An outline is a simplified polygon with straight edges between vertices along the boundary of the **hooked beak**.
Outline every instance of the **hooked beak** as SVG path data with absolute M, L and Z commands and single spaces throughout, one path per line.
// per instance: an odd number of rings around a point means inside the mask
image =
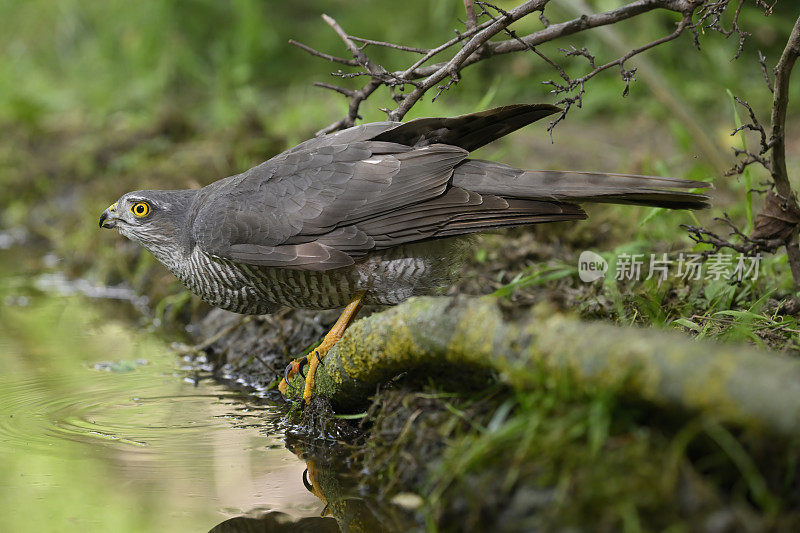
M 101 228 L 105 228 L 110 229 L 115 228 L 117 219 L 116 214 L 117 203 L 114 203 L 105 210 L 104 210 L 100 217 L 99 226 Z

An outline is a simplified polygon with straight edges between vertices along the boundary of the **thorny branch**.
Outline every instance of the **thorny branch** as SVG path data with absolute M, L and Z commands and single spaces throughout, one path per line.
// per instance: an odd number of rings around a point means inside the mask
M 588 59 L 592 70 L 583 76 L 575 79 L 571 79 L 563 73 L 563 68 L 559 72 L 566 82 L 562 85 L 551 80 L 542 83 L 553 86 L 551 93 L 558 94 L 569 93 L 578 88 L 577 94 L 573 96 L 566 96 L 557 102 L 556 105 L 563 105 L 563 111 L 556 119 L 549 124 L 548 131 L 552 133 L 555 126 L 565 118 L 572 105 L 582 107 L 582 99 L 585 92 L 585 83 L 591 78 L 603 71 L 615 66 L 619 66 L 621 79 L 626 84 L 622 93 L 623 97 L 628 95 L 631 81 L 635 81 L 636 67 L 629 70 L 625 68 L 625 62 L 640 53 L 679 37 L 691 23 L 692 14 L 690 12 L 684 14 L 675 31 L 659 39 L 652 41 L 641 47 L 634 49 L 617 59 L 600 66 L 595 66 L 595 59 L 585 49 L 565 52 L 565 56 L 580 55 Z
M 761 67 L 763 76 L 766 84 L 770 92 L 774 94 L 774 87 L 769 75 L 766 63 L 766 58 L 760 50 L 758 52 L 759 59 L 759 63 Z
M 707 229 L 693 226 L 685 226 L 694 241 L 710 245 L 714 252 L 726 247 L 750 255 L 763 251 L 774 253 L 782 246 L 786 247 L 788 260 L 794 281 L 795 293 L 800 292 L 800 247 L 798 243 L 798 229 L 800 225 L 800 207 L 789 180 L 786 164 L 785 143 L 785 130 L 789 80 L 794 65 L 800 55 L 800 18 L 798 18 L 782 54 L 774 70 L 774 86 L 770 79 L 765 58 L 759 51 L 759 62 L 767 87 L 774 93 L 771 117 L 771 129 L 769 135 L 748 103 L 735 96 L 735 100 L 747 110 L 749 121 L 736 128 L 732 135 L 744 130 L 756 132 L 759 137 L 759 151 L 734 148 L 735 155 L 741 158 L 735 166 L 728 171 L 726 175 L 741 175 L 750 164 L 757 163 L 770 172 L 772 179 L 771 189 L 767 193 L 764 205 L 756 217 L 753 233 L 748 236 L 738 229 L 726 214 L 724 219 L 716 219 L 725 223 L 731 231 L 730 238 L 723 238 Z M 769 12 L 772 7 L 758 0 L 759 5 Z M 740 2 L 736 16 L 741 8 Z
M 786 164 L 785 145 L 785 133 L 786 115 L 788 104 L 788 90 L 791 73 L 795 63 L 800 55 L 800 16 L 795 23 L 786 46 L 774 70 L 774 87 L 773 104 L 771 118 L 772 125 L 771 138 L 771 147 L 772 163 L 771 174 L 777 193 L 789 211 L 798 211 L 798 206 L 796 197 L 789 180 Z M 798 227 L 796 222 L 786 245 L 788 260 L 793 276 L 795 292 L 800 292 L 800 247 L 798 243 Z
M 700 35 L 706 31 L 715 31 L 726 37 L 737 36 L 738 46 L 734 59 L 741 55 L 748 33 L 739 26 L 739 19 L 746 0 L 635 0 L 618 8 L 603 12 L 583 15 L 567 21 L 552 24 L 543 13 L 550 0 L 529 0 L 507 10 L 485 1 L 463 0 L 465 9 L 464 31 L 455 30 L 456 36 L 433 48 L 427 49 L 349 35 L 333 18 L 323 14 L 324 21 L 335 31 L 351 54 L 352 59 L 325 54 L 297 41 L 289 41 L 310 54 L 355 70 L 351 72 L 336 71 L 331 74 L 340 78 L 368 77 L 368 81 L 358 90 L 327 83 L 315 83 L 320 87 L 342 94 L 349 99 L 348 115 L 316 133 L 325 134 L 354 125 L 359 116 L 359 108 L 379 87 L 388 86 L 395 104 L 394 109 L 384 109 L 389 120 L 400 121 L 428 91 L 435 90 L 434 101 L 459 82 L 463 68 L 499 55 L 524 51 L 532 52 L 558 73 L 558 78 L 541 82 L 552 88 L 551 93 L 561 98 L 555 103 L 563 107 L 562 113 L 547 126 L 550 133 L 565 118 L 572 107 L 581 108 L 588 81 L 602 72 L 618 66 L 624 86 L 622 96 L 628 95 L 631 82 L 635 81 L 636 67 L 626 68 L 626 63 L 636 55 L 676 39 L 689 30 L 698 49 Z M 785 161 L 785 127 L 789 77 L 800 52 L 800 19 L 799 19 L 773 74 L 774 82 L 770 79 L 765 57 L 759 52 L 759 62 L 766 85 L 774 93 L 771 130 L 768 134 L 747 102 L 739 98 L 735 100 L 747 110 L 749 121 L 736 129 L 734 134 L 744 130 L 754 131 L 759 137 L 758 151 L 734 148 L 738 162 L 727 174 L 742 174 L 749 165 L 758 163 L 771 173 L 774 188 L 758 216 L 755 231 L 749 236 L 738 230 L 727 216 L 721 220 L 730 228 L 737 243 L 702 228 L 688 227 L 693 239 L 718 247 L 727 247 L 743 252 L 776 251 L 779 244 L 785 244 L 797 291 L 800 291 L 800 248 L 797 236 L 800 211 L 788 178 Z M 601 62 L 585 48 L 567 47 L 559 48 L 565 58 L 582 57 L 588 63 L 589 71 L 573 78 L 563 66 L 540 51 L 538 45 L 598 27 L 616 23 L 657 9 L 678 13 L 681 17 L 674 31 L 634 49 L 611 61 Z M 421 55 L 406 68 L 388 70 L 367 56 L 368 46 L 376 46 Z M 542 29 L 521 37 L 511 28 L 512 24 L 537 12 Z M 431 59 L 449 50 L 454 51 L 450 59 L 431 64 Z M 774 7 L 764 0 L 753 0 L 768 16 Z M 732 18 L 726 28 L 722 17 L 734 5 Z M 505 35 L 504 39 L 494 40 L 498 35 Z
M 731 219 L 727 213 L 723 211 L 723 217 L 715 217 L 714 220 L 723 223 L 729 231 L 728 237 L 724 237 L 714 232 L 700 227 L 689 225 L 680 225 L 689 232 L 689 237 L 698 244 L 710 245 L 710 249 L 699 252 L 706 257 L 716 254 L 722 249 L 727 248 L 748 256 L 754 256 L 760 253 L 775 253 L 784 243 L 779 239 L 757 239 L 743 233 Z
M 732 137 L 737 133 L 745 129 L 747 129 L 758 133 L 760 137 L 760 150 L 759 154 L 764 154 L 769 150 L 773 143 L 773 139 L 767 140 L 767 136 L 765 130 L 756 117 L 754 112 L 749 104 L 738 97 L 734 95 L 734 99 L 747 110 L 750 119 L 750 123 L 745 123 L 735 129 L 731 134 Z M 770 170 L 769 165 L 765 165 L 765 169 Z
M 746 39 L 751 34 L 742 30 L 739 26 L 739 17 L 745 0 L 739 0 L 731 23 L 731 27 L 727 29 L 721 25 L 721 18 L 729 6 L 730 0 L 715 0 L 706 2 L 697 10 L 698 20 L 692 25 L 692 29 L 695 39 L 695 44 L 699 50 L 699 36 L 697 28 L 717 31 L 728 38 L 735 33 L 738 37 L 739 41 L 737 51 L 733 59 L 738 59 L 742 53 Z M 756 4 L 767 10 L 772 11 L 762 2 L 756 0 Z
M 735 101 L 747 110 L 749 121 L 735 128 L 731 134 L 733 136 L 742 131 L 747 130 L 755 132 L 759 134 L 759 152 L 733 147 L 734 155 L 738 158 L 742 156 L 733 167 L 728 170 L 725 174 L 727 176 L 737 176 L 743 174 L 746 168 L 752 164 L 757 163 L 767 170 L 771 172 L 772 168 L 772 164 L 766 155 L 769 151 L 773 143 L 773 139 L 768 137 L 765 129 L 758 119 L 749 103 L 741 99 L 737 96 L 734 96 Z
M 317 132 L 323 134 L 354 125 L 359 116 L 359 106 L 381 86 L 388 86 L 396 104 L 394 109 L 385 109 L 389 120 L 401 120 L 428 91 L 435 90 L 434 100 L 458 82 L 464 68 L 493 57 L 514 52 L 532 51 L 560 76 L 560 81 L 544 81 L 554 89 L 550 92 L 563 97 L 558 103 L 564 106 L 564 111 L 549 127 L 550 132 L 564 118 L 572 106 L 580 107 L 588 80 L 604 71 L 617 66 L 624 85 L 623 96 L 628 93 L 637 68 L 626 68 L 625 63 L 636 55 L 677 38 L 688 29 L 698 38 L 698 27 L 718 31 L 727 37 L 737 33 L 741 44 L 747 35 L 738 27 L 738 16 L 743 0 L 739 1 L 731 27 L 726 29 L 720 22 L 723 13 L 734 0 L 636 0 L 618 8 L 603 12 L 583 15 L 560 23 L 552 23 L 543 15 L 549 0 L 527 0 L 509 11 L 484 1 L 465 0 L 465 31 L 456 31 L 455 37 L 432 49 L 402 45 L 348 35 L 330 16 L 322 15 L 325 21 L 343 41 L 354 59 L 347 59 L 320 52 L 302 43 L 289 41 L 312 55 L 358 70 L 351 72 L 336 71 L 333 75 L 341 78 L 364 77 L 370 78 L 360 90 L 342 89 L 330 84 L 316 84 L 343 94 L 350 100 L 347 116 Z M 594 56 L 587 49 L 563 48 L 564 57 L 581 56 L 588 61 L 590 70 L 582 76 L 572 78 L 561 65 L 547 57 L 537 49 L 538 45 L 594 28 L 619 22 L 657 9 L 680 13 L 681 19 L 673 32 L 633 50 L 616 59 L 598 65 Z M 388 70 L 370 59 L 366 51 L 371 45 L 422 55 L 405 68 Z M 542 29 L 520 37 L 510 25 L 534 13 L 538 14 Z M 430 64 L 431 59 L 449 50 L 455 51 L 450 59 Z M 508 38 L 497 40 L 490 40 L 502 34 Z

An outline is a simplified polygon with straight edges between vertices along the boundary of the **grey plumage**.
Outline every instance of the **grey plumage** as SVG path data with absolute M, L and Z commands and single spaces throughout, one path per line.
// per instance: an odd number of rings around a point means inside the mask
M 453 282 L 465 244 L 461 239 L 450 239 L 493 228 L 586 218 L 579 202 L 611 202 L 694 209 L 707 206 L 709 197 L 686 190 L 709 185 L 691 180 L 609 174 L 522 170 L 498 163 L 467 159 L 469 152 L 559 109 L 548 105 L 515 105 L 453 118 L 427 118 L 403 123 L 387 122 L 371 123 L 306 141 L 243 173 L 213 183 L 201 189 L 185 191 L 138 191 L 126 194 L 101 217 L 101 225 L 118 228 L 119 232 L 146 247 L 193 291 L 215 306 L 243 313 L 265 313 L 283 305 L 314 308 L 340 307 L 359 291 L 366 291 L 365 303 L 396 303 L 414 294 L 430 293 Z M 141 201 L 152 208 L 140 219 L 129 208 Z

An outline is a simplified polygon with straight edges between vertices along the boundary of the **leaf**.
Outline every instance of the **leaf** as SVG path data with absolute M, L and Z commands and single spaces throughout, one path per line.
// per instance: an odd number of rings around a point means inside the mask
M 793 235 L 800 223 L 800 209 L 794 200 L 788 201 L 771 191 L 766 196 L 764 205 L 756 217 L 754 229 L 751 235 L 751 239 L 762 240 L 774 240 L 785 242 Z
M 550 281 L 557 280 L 574 274 L 578 271 L 576 267 L 566 267 L 560 267 L 546 268 L 528 275 L 519 275 L 512 281 L 496 290 L 492 296 L 503 297 L 511 295 L 515 289 L 525 287 L 542 285 Z
M 334 414 L 333 417 L 338 419 L 349 420 L 353 420 L 360 419 L 364 418 L 367 414 L 367 412 L 361 412 L 363 413 L 347 414 Z
M 719 315 L 732 317 L 736 319 L 753 319 L 757 320 L 766 318 L 762 315 L 760 315 L 749 311 L 727 310 L 714 312 L 713 316 L 719 316 Z
M 698 332 L 702 331 L 702 326 L 688 319 L 684 318 L 677 318 L 670 323 L 677 324 L 692 330 Z

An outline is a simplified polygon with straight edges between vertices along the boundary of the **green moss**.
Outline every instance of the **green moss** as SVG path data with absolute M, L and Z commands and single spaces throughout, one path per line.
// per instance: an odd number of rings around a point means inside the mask
M 682 421 L 666 413 L 616 399 L 615 393 L 604 388 L 582 389 L 566 375 L 552 379 L 537 390 L 516 392 L 495 385 L 469 393 L 443 394 L 433 387 L 420 392 L 413 379 L 377 396 L 361 425 L 368 429 L 358 445 L 334 452 L 354 470 L 373 474 L 356 478 L 360 491 L 388 501 L 398 494 L 420 494 L 423 506 L 407 517 L 401 531 L 421 523 L 437 531 L 490 530 L 511 531 L 570 528 L 612 531 L 632 529 L 689 531 L 702 529 L 713 520 L 722 520 L 732 529 L 790 528 L 800 525 L 800 512 L 791 504 L 798 487 L 787 490 L 781 474 L 797 475 L 797 467 L 790 458 L 797 447 L 785 444 L 764 446 L 764 441 L 747 435 L 732 436 L 715 424 L 701 420 Z M 339 484 L 325 487 L 325 498 L 335 501 L 349 498 L 355 489 L 341 486 L 350 476 L 339 473 Z M 314 452 L 328 458 L 327 473 L 342 472 L 341 464 L 332 459 L 330 450 Z M 385 512 L 385 505 L 363 502 L 371 512 Z M 742 473 L 748 481 L 744 487 L 728 484 Z

